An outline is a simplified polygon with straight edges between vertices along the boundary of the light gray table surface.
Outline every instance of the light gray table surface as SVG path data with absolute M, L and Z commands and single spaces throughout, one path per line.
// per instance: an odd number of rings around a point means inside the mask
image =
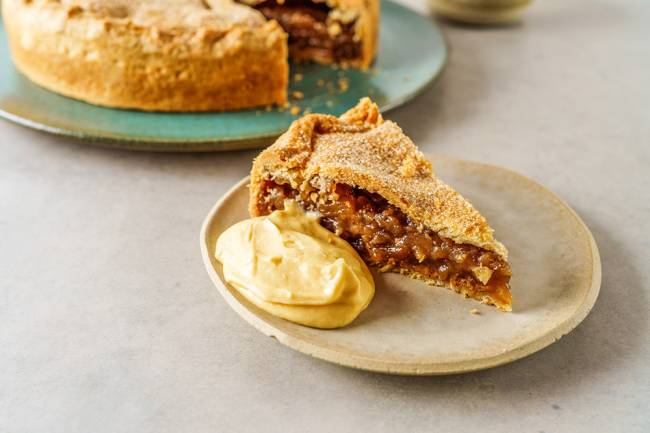
M 552 1 L 537 2 L 527 14 L 524 25 L 494 29 L 476 29 L 442 24 L 452 48 L 450 61 L 442 79 L 415 101 L 390 113 L 423 150 L 502 165 L 527 175 L 555 191 L 581 215 L 594 234 L 602 255 L 603 275 L 601 294 L 593 311 L 575 331 L 541 352 L 509 365 L 471 374 L 443 377 L 393 377 L 342 368 L 299 354 L 254 330 L 217 297 L 201 262 L 198 238 L 200 225 L 209 208 L 231 185 L 247 174 L 254 151 L 219 154 L 151 154 L 101 149 L 0 122 L 0 432 L 338 432 L 355 431 L 454 432 L 650 432 L 649 264 L 650 252 L 650 4 L 646 1 Z

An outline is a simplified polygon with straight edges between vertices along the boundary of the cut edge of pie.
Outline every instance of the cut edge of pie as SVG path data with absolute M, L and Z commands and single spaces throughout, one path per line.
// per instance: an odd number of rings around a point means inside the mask
M 482 215 L 462 196 L 435 176 L 431 165 L 395 122 L 384 121 L 375 104 L 365 97 L 358 105 L 339 117 L 311 113 L 295 121 L 287 132 L 255 159 L 251 173 L 249 210 L 252 216 L 260 216 L 282 208 L 286 199 L 298 201 L 304 209 L 320 212 L 322 225 L 340 235 L 356 248 L 367 263 L 384 271 L 398 272 L 434 285 L 441 285 L 504 311 L 511 311 L 512 298 L 509 287 L 511 274 L 506 248 L 493 237 L 493 230 Z
M 324 64 L 336 64 L 364 69 L 369 67 L 375 56 L 377 45 L 379 26 L 380 0 L 235 0 L 240 3 L 246 4 L 259 11 L 268 19 L 277 21 L 288 35 L 289 57 L 295 61 L 312 61 Z

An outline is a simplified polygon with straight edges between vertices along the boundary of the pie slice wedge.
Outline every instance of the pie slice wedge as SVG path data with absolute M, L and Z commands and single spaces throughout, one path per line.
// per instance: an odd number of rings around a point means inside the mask
M 287 132 L 255 159 L 251 174 L 249 210 L 252 216 L 261 216 L 284 207 L 285 200 L 295 200 L 306 210 L 319 212 L 323 226 L 347 240 L 368 264 L 384 271 L 398 272 L 434 285 L 444 286 L 464 295 L 506 311 L 511 311 L 510 270 L 505 247 L 494 239 L 492 230 L 482 215 L 462 196 L 435 176 L 431 165 L 395 122 L 384 121 L 375 104 L 365 97 L 359 104 L 338 118 L 330 115 L 310 114 L 294 122 Z

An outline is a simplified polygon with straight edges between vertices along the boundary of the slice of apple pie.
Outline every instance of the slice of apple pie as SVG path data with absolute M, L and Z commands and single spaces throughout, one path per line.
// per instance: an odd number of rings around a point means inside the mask
M 319 212 L 323 226 L 345 239 L 357 250 L 367 263 L 384 271 L 398 272 L 434 285 L 441 285 L 505 311 L 511 311 L 511 294 L 509 288 L 511 274 L 506 248 L 492 237 L 492 230 L 479 212 L 457 192 L 436 177 L 430 164 L 412 142 L 394 122 L 384 121 L 375 104 L 366 98 L 339 118 L 327 115 L 310 114 L 294 122 L 288 131 L 255 159 L 251 173 L 250 196 L 250 212 L 252 216 L 266 215 L 276 209 L 283 209 L 285 200 L 296 200 L 305 210 Z

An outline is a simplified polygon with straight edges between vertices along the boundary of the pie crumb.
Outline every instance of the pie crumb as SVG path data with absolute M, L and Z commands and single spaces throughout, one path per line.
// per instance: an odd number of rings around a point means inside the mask
M 303 75 L 299 73 L 295 73 L 297 74 L 294 74 L 293 79 L 294 82 L 298 82 L 302 81 L 303 77 Z
M 470 314 L 476 315 L 480 315 L 481 314 L 478 309 L 474 308 L 470 310 Z
M 349 88 L 349 81 L 345 78 L 340 78 L 338 81 L 338 85 L 341 92 L 346 92 Z
M 292 93 L 292 97 L 295 99 L 303 99 L 304 95 L 302 92 L 298 91 L 293 91 Z
M 290 112 L 293 115 L 299 115 L 301 111 L 299 107 L 295 105 L 291 107 Z

